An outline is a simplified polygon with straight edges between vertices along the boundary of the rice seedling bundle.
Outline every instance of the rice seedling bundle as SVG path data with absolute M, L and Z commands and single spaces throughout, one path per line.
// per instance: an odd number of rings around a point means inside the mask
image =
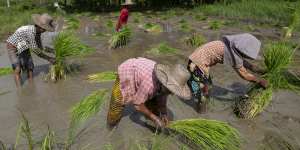
M 78 103 L 74 105 L 71 109 L 71 120 L 69 130 L 68 137 L 66 145 L 68 147 L 73 143 L 75 132 L 79 125 L 94 115 L 100 111 L 102 105 L 105 101 L 108 90 L 104 89 L 100 89 L 91 93 L 91 94 L 84 98 Z
M 155 33 L 159 33 L 163 32 L 163 31 L 162 27 L 158 24 L 154 24 L 148 23 L 144 25 L 144 29 L 148 32 Z
M 54 41 L 55 57 L 55 64 L 51 66 L 47 78 L 54 82 L 60 79 L 66 78 L 66 71 L 70 70 L 69 66 L 66 63 L 66 58 L 69 57 L 82 56 L 94 50 L 85 45 L 81 43 L 81 42 L 73 33 L 69 32 L 60 32 Z
M 238 150 L 240 149 L 241 141 L 239 133 L 236 129 L 224 122 L 214 120 L 200 119 L 185 119 L 187 120 L 182 120 L 174 121 L 169 124 L 167 128 L 169 129 L 177 135 L 181 136 L 188 145 L 191 144 L 196 146 L 200 149 L 211 150 Z
M 13 72 L 12 68 L 0 68 L 0 76 L 2 76 L 10 74 Z
M 295 29 L 300 27 L 300 2 L 297 2 L 295 9 L 294 7 L 294 12 L 291 16 L 291 20 L 289 26 L 285 28 L 286 32 L 285 30 L 285 34 L 284 38 L 287 39 L 291 37 L 293 33 L 293 32 Z
M 176 54 L 179 50 L 175 48 L 173 48 L 169 46 L 165 43 L 160 43 L 160 44 L 148 51 L 146 52 L 148 53 L 156 55 L 162 55 L 160 54 L 165 55 Z
M 199 34 L 193 34 L 192 36 L 184 39 L 184 41 L 186 44 L 187 45 L 193 47 L 198 47 L 205 43 L 206 41 L 205 37 L 203 35 Z
M 215 20 L 210 22 L 209 21 L 209 25 L 210 29 L 215 30 L 217 30 L 221 28 L 223 24 L 221 21 Z
M 300 83 L 299 79 L 296 78 L 292 80 L 287 74 L 287 68 L 292 61 L 292 59 L 294 52 L 293 48 L 286 43 L 280 42 L 275 42 L 268 45 L 267 46 L 264 52 L 264 63 L 266 67 L 267 72 L 263 77 L 268 81 L 269 85 L 268 89 L 263 90 L 259 85 L 252 86 L 248 92 L 249 98 L 245 99 L 238 100 L 235 105 L 234 111 L 239 117 L 249 119 L 253 118 L 263 111 L 268 105 L 271 102 L 273 90 L 282 89 L 289 89 L 296 90 L 299 88 L 289 81 Z
M 117 32 L 114 33 L 109 41 L 109 48 L 116 48 L 124 46 L 128 44 L 131 34 L 131 30 L 127 27 L 123 27 L 125 28 L 121 29 L 121 31 Z
M 98 83 L 108 81 L 113 81 L 115 80 L 117 75 L 116 72 L 106 71 L 107 72 L 103 72 L 94 74 L 88 75 L 88 81 L 92 83 Z
M 273 91 L 271 87 L 268 88 L 264 90 L 264 89 L 258 87 L 258 85 L 256 85 L 248 92 L 249 98 L 245 99 L 238 100 L 235 105 L 234 111 L 238 117 L 246 119 L 250 119 L 253 118 L 263 111 L 269 104 L 271 102 L 272 98 Z

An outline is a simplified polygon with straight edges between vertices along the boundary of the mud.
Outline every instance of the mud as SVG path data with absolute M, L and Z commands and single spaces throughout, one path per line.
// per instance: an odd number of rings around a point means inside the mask
M 43 80 L 44 75 L 48 72 L 49 63 L 33 55 L 35 66 L 34 74 L 35 76 L 33 85 L 28 84 L 26 79 L 21 89 L 16 89 L 12 75 L 0 77 L 0 140 L 8 144 L 13 144 L 15 141 L 18 124 L 20 117 L 19 110 L 23 111 L 31 123 L 35 139 L 41 139 L 41 137 L 46 131 L 48 125 L 55 131 L 59 141 L 64 141 L 70 117 L 69 110 L 79 100 L 93 91 L 102 88 L 106 88 L 110 89 L 113 83 L 109 82 L 98 84 L 87 83 L 86 78 L 88 74 L 104 71 L 115 71 L 120 63 L 129 58 L 140 56 L 150 58 L 161 63 L 172 64 L 179 63 L 186 64 L 187 56 L 195 49 L 186 46 L 182 43 L 181 39 L 191 33 L 180 32 L 174 24 L 182 18 L 186 19 L 195 31 L 201 33 L 206 37 L 208 41 L 219 39 L 221 35 L 226 34 L 240 33 L 245 31 L 241 27 L 229 26 L 225 26 L 215 32 L 207 28 L 209 20 L 215 18 L 210 18 L 206 21 L 197 22 L 192 20 L 191 16 L 184 16 L 174 17 L 164 21 L 154 18 L 144 17 L 143 22 L 158 22 L 162 23 L 166 31 L 158 35 L 152 35 L 144 32 L 137 27 L 139 23 L 132 23 L 133 16 L 129 20 L 130 26 L 133 30 L 133 35 L 130 44 L 120 49 L 108 49 L 108 37 L 95 38 L 91 35 L 96 32 L 103 32 L 107 34 L 111 34 L 112 29 L 106 29 L 105 20 L 112 18 L 107 14 L 101 14 L 99 19 L 81 16 L 81 26 L 78 32 L 78 36 L 87 44 L 97 49 L 96 52 L 84 58 L 80 62 L 82 65 L 80 72 L 71 75 L 64 81 L 60 81 L 57 83 L 48 83 Z M 279 91 L 274 94 L 273 99 L 271 103 L 264 112 L 252 120 L 245 120 L 239 119 L 232 113 L 233 98 L 246 92 L 247 82 L 243 81 L 230 67 L 223 65 L 218 65 L 211 69 L 214 85 L 211 91 L 212 101 L 207 114 L 198 114 L 195 110 L 193 101 L 183 101 L 174 96 L 168 97 L 168 106 L 170 117 L 174 120 L 190 118 L 203 118 L 214 119 L 228 122 L 239 130 L 244 140 L 242 148 L 246 150 L 261 149 L 276 149 L 280 150 L 287 149 L 300 149 L 300 96 L 290 91 Z M 132 106 L 128 106 L 120 123 L 118 128 L 110 132 L 106 128 L 106 115 L 108 104 L 106 103 L 102 110 L 92 119 L 87 122 L 81 129 L 85 129 L 75 142 L 74 149 L 79 149 L 87 146 L 91 149 L 104 149 L 106 144 L 112 144 L 115 149 L 128 149 L 138 142 L 151 138 L 152 132 L 148 127 L 149 126 L 141 115 L 133 110 Z M 180 53 L 173 56 L 152 56 L 144 53 L 154 45 L 164 41 L 176 48 L 181 49 Z M 261 28 L 251 32 L 264 41 L 272 39 L 280 39 L 280 29 Z M 0 46 L 0 67 L 10 67 L 4 42 Z M 169 149 L 180 149 L 174 146 Z M 295 67 L 295 70 L 299 72 L 299 68 Z

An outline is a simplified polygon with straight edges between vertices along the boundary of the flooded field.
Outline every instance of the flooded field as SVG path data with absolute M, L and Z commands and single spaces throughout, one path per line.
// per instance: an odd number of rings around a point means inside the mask
M 181 40 L 194 32 L 201 33 L 208 41 L 217 40 L 224 34 L 232 34 L 244 32 L 252 33 L 264 42 L 280 39 L 281 29 L 269 27 L 256 27 L 251 31 L 245 29 L 249 24 L 245 23 L 225 25 L 217 30 L 210 30 L 209 22 L 218 18 L 209 18 L 203 21 L 196 21 L 188 15 L 180 17 L 174 17 L 166 20 L 160 19 L 158 15 L 143 15 L 143 22 L 154 22 L 162 25 L 164 32 L 157 34 L 146 33 L 137 26 L 141 23 L 133 23 L 133 16 L 129 20 L 129 26 L 133 31 L 129 45 L 116 49 L 108 49 L 108 36 L 92 36 L 96 33 L 100 32 L 111 35 L 113 28 L 106 27 L 107 20 L 116 20 L 115 14 L 100 14 L 97 19 L 80 15 L 80 27 L 77 31 L 82 41 L 92 47 L 96 48 L 96 52 L 79 60 L 73 60 L 82 66 L 79 72 L 71 75 L 65 80 L 54 83 L 44 81 L 44 76 L 48 71 L 49 63 L 35 56 L 33 57 L 35 65 L 34 76 L 34 84 L 30 85 L 25 81 L 22 88 L 16 89 L 12 75 L 0 76 L 0 140 L 7 144 L 14 144 L 20 117 L 19 110 L 23 111 L 32 125 L 34 138 L 41 139 L 46 132 L 48 124 L 54 130 L 58 139 L 64 140 L 70 119 L 70 107 L 93 91 L 102 88 L 111 89 L 113 82 L 108 82 L 96 84 L 89 83 L 86 79 L 88 74 L 106 71 L 116 71 L 118 65 L 128 58 L 137 57 L 145 57 L 153 59 L 160 63 L 171 64 L 179 63 L 186 64 L 188 55 L 192 53 L 195 48 L 188 47 Z M 273 96 L 273 100 L 264 112 L 252 120 L 245 120 L 237 118 L 233 113 L 232 107 L 234 103 L 234 97 L 245 94 L 248 83 L 241 79 L 232 68 L 224 65 L 218 65 L 211 70 L 214 85 L 211 91 L 212 101 L 207 114 L 198 114 L 195 110 L 193 101 L 183 101 L 174 96 L 168 97 L 168 107 L 170 116 L 174 120 L 189 118 L 204 118 L 225 121 L 239 130 L 243 138 L 242 150 L 262 149 L 279 150 L 287 149 L 300 150 L 300 96 L 290 91 L 277 91 Z M 110 132 L 106 128 L 106 116 L 108 105 L 108 99 L 103 108 L 96 116 L 83 126 L 84 131 L 75 141 L 74 149 L 105 149 L 105 145 L 110 144 L 117 150 L 129 149 L 132 145 L 152 137 L 152 131 L 146 126 L 145 119 L 138 113 L 134 111 L 132 106 L 128 106 L 118 128 Z M 154 56 L 145 52 L 161 42 L 165 42 L 172 47 L 180 49 L 179 53 L 169 56 Z M 1 42 L 0 49 L 0 67 L 10 67 L 5 45 Z M 186 20 L 189 24 L 192 31 L 182 32 L 176 24 L 182 19 Z M 300 70 L 299 65 L 292 69 L 299 74 Z M 298 49 L 296 59 L 300 60 L 300 53 Z M 21 141 L 20 150 L 24 145 L 25 141 Z M 168 149 L 179 149 L 176 145 Z M 299 40 L 298 34 L 293 41 Z

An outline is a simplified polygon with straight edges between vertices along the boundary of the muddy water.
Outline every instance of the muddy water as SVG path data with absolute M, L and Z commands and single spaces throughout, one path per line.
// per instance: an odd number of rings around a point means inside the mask
M 104 71 L 115 71 L 120 63 L 129 58 L 142 56 L 153 59 L 161 63 L 171 64 L 178 63 L 186 64 L 186 58 L 194 50 L 183 45 L 180 39 L 189 34 L 171 29 L 172 32 L 165 32 L 158 35 L 152 35 L 145 33 L 137 28 L 137 24 L 131 24 L 134 30 L 132 39 L 128 46 L 118 49 L 112 50 L 108 49 L 108 37 L 100 38 L 91 37 L 94 32 L 107 32 L 103 27 L 102 23 L 93 21 L 89 18 L 82 18 L 81 23 L 81 27 L 78 31 L 79 35 L 84 42 L 91 46 L 97 48 L 96 52 L 86 57 L 81 61 L 82 67 L 80 73 L 70 75 L 67 80 L 56 83 L 48 83 L 43 81 L 43 77 L 47 72 L 49 67 L 47 62 L 35 56 L 34 55 L 35 71 L 35 77 L 33 85 L 28 84 L 26 79 L 21 89 L 16 89 L 12 75 L 0 77 L 0 93 L 5 93 L 0 95 L 0 140 L 12 145 L 15 141 L 17 128 L 20 117 L 18 110 L 22 110 L 28 118 L 33 128 L 34 138 L 39 140 L 46 130 L 48 124 L 56 133 L 59 141 L 64 141 L 68 125 L 70 107 L 91 92 L 100 88 L 106 88 L 110 89 L 113 83 L 109 82 L 98 84 L 91 84 L 85 81 L 87 74 Z M 213 99 L 209 110 L 207 114 L 199 115 L 194 109 L 194 101 L 182 101 L 174 96 L 168 97 L 168 103 L 169 113 L 172 119 L 201 118 L 215 119 L 228 122 L 240 131 L 244 140 L 242 149 L 248 150 L 259 149 L 276 149 L 280 150 L 287 145 L 294 149 L 300 149 L 300 100 L 299 95 L 288 91 L 279 91 L 274 94 L 272 102 L 264 112 L 253 120 L 242 120 L 237 118 L 233 113 L 231 108 L 233 104 L 232 98 L 245 93 L 247 83 L 240 78 L 231 68 L 223 65 L 218 65 L 211 70 L 214 82 L 214 86 L 211 92 Z M 91 149 L 103 149 L 105 144 L 112 143 L 115 149 L 128 149 L 137 142 L 151 137 L 151 130 L 145 127 L 144 118 L 138 113 L 133 110 L 131 106 L 128 106 L 118 128 L 110 132 L 106 129 L 105 122 L 108 103 L 106 103 L 102 111 L 82 127 L 86 130 L 77 139 L 74 149 L 79 149 L 87 146 Z M 206 28 L 207 24 L 206 22 L 197 23 L 191 22 L 196 31 L 200 32 L 207 37 L 208 41 L 217 39 L 222 34 L 239 33 L 243 31 L 239 28 L 225 27 L 218 31 L 212 31 Z M 176 48 L 180 49 L 179 53 L 173 56 L 152 56 L 144 52 L 160 42 L 166 42 Z M 271 30 L 253 31 L 253 33 L 263 39 L 278 38 L 278 32 Z M 10 66 L 4 44 L 0 44 L 0 67 Z M 172 24 L 177 20 L 171 19 L 165 23 Z

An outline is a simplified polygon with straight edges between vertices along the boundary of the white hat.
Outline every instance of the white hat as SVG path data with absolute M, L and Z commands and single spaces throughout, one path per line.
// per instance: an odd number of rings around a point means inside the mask
M 132 0 L 125 0 L 125 3 L 121 4 L 122 5 L 132 5 L 136 3 L 132 2 Z
M 40 27 L 46 30 L 46 31 L 50 31 L 51 32 L 55 31 L 55 25 L 52 17 L 46 13 L 41 15 L 39 14 L 33 14 L 32 17 L 34 23 Z

